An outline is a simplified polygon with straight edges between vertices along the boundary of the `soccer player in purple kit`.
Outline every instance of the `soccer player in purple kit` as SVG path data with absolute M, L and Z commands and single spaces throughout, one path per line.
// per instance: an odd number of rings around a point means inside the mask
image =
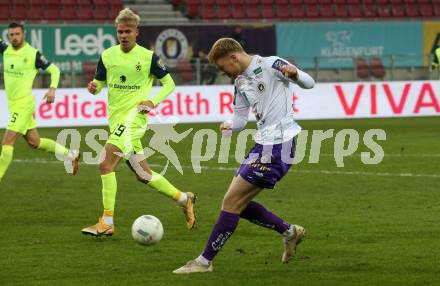
M 305 229 L 298 225 L 288 223 L 253 200 L 264 188 L 273 189 L 275 185 L 288 171 L 292 164 L 295 150 L 295 137 L 300 133 L 301 128 L 293 119 L 293 83 L 308 90 L 315 85 L 313 78 L 285 60 L 278 57 L 264 57 L 247 54 L 236 40 L 229 38 L 220 38 L 213 46 L 208 56 L 210 62 L 215 64 L 219 70 L 235 81 L 235 93 L 233 107 L 234 111 L 233 118 L 221 124 L 220 128 L 223 133 L 239 131 L 246 126 L 250 109 L 254 113 L 257 120 L 257 132 L 255 136 L 256 144 L 246 157 L 232 181 L 224 197 L 220 214 L 203 252 L 196 259 L 188 261 L 185 265 L 172 272 L 176 274 L 183 274 L 203 272 L 209 272 L 213 270 L 212 261 L 233 233 L 237 226 L 240 218 L 244 218 L 257 225 L 275 230 L 283 236 L 284 250 L 281 261 L 286 264 L 295 254 L 297 245 L 305 237 Z

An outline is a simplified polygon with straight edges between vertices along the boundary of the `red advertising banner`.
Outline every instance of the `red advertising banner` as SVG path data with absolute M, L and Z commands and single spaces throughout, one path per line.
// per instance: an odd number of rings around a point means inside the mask
M 305 90 L 298 87 L 293 90 L 295 119 L 332 119 L 431 116 L 440 116 L 440 81 L 403 81 L 401 82 L 368 82 L 346 83 L 329 83 L 317 84 L 313 89 Z M 180 86 L 150 114 L 149 123 L 186 123 L 221 122 L 231 117 L 232 113 L 233 93 L 233 85 L 222 85 L 220 86 Z M 53 104 L 46 104 L 43 99 L 46 89 L 35 89 L 34 93 L 36 101 L 35 117 L 39 127 L 62 126 L 94 126 L 107 124 L 107 98 L 105 89 L 98 95 L 90 95 L 86 89 L 58 89 L 56 100 Z M 5 92 L 0 90 L 0 128 L 5 128 L 9 119 Z M 152 89 L 153 97 L 160 87 L 156 87 Z

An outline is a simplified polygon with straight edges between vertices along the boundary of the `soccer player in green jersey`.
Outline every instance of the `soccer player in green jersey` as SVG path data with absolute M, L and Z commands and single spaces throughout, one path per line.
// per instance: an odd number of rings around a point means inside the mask
M 137 44 L 138 29 L 140 17 L 127 8 L 120 11 L 115 21 L 118 39 L 120 44 L 109 48 L 102 52 L 96 71 L 95 79 L 87 85 L 90 93 L 95 94 L 99 93 L 105 84 L 108 89 L 108 102 L 110 135 L 104 147 L 102 155 L 103 160 L 100 164 L 100 168 L 104 211 L 97 224 L 83 229 L 81 233 L 97 236 L 110 236 L 114 234 L 113 216 L 117 189 L 117 182 L 114 170 L 121 158 L 125 158 L 128 165 L 135 174 L 138 180 L 177 202 L 183 209 L 188 229 L 193 229 L 196 220 L 194 212 L 195 195 L 189 192 L 185 193 L 180 191 L 161 175 L 151 170 L 144 158 L 141 140 L 146 130 L 147 124 L 147 113 L 157 105 L 174 90 L 175 83 L 165 67 L 153 52 Z M 150 94 L 154 78 L 158 78 L 163 86 L 155 96 L 151 99 Z
M 74 150 L 70 151 L 49 138 L 41 138 L 36 128 L 36 123 L 33 117 L 35 107 L 35 103 L 32 94 L 32 84 L 39 69 L 47 70 L 51 76 L 51 82 L 50 87 L 44 98 L 48 104 L 54 102 L 56 89 L 60 78 L 60 72 L 57 66 L 47 61 L 43 55 L 25 41 L 25 36 L 24 25 L 17 23 L 11 23 L 8 27 L 8 33 L 10 40 L 9 46 L 0 38 L 0 52 L 3 56 L 4 78 L 10 116 L 2 142 L 2 149 L 0 157 L 0 181 L 1 181 L 11 162 L 13 157 L 14 145 L 18 137 L 22 135 L 30 147 L 48 152 L 65 156 L 67 160 L 71 161 L 73 165 L 73 174 L 77 174 L 79 159 L 79 150 Z

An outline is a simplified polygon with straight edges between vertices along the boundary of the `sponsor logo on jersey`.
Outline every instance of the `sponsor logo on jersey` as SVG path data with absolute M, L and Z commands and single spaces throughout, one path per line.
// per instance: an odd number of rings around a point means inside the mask
M 256 68 L 258 69 L 253 70 L 253 73 L 256 75 L 258 75 L 262 73 L 262 68 L 260 67 Z
M 109 88 L 124 90 L 140 90 L 140 86 L 138 85 L 130 85 L 114 83 L 110 83 L 109 86 Z M 127 77 L 125 75 L 121 75 L 119 78 L 119 79 L 121 83 L 125 83 L 127 81 Z
M 24 72 L 12 70 L 8 69 L 4 69 L 4 73 L 9 75 L 12 76 L 18 77 L 22 77 L 26 74 L 22 73 Z
M 140 86 L 138 85 L 126 85 L 115 83 L 109 83 L 108 87 L 110 88 L 124 90 L 140 90 Z

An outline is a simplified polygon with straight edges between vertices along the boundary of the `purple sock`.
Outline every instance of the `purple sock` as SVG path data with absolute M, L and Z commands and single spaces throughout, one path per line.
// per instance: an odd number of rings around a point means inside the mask
M 238 224 L 240 218 L 238 214 L 228 213 L 230 212 L 221 211 L 218 219 L 212 231 L 205 249 L 201 255 L 211 262 L 221 249 L 227 240 L 232 234 L 236 228 Z
M 239 217 L 246 219 L 255 224 L 271 229 L 273 229 L 279 233 L 282 234 L 290 228 L 290 224 L 286 222 L 274 214 L 270 212 L 263 206 L 253 201 L 251 201 L 248 205 L 242 212 Z

